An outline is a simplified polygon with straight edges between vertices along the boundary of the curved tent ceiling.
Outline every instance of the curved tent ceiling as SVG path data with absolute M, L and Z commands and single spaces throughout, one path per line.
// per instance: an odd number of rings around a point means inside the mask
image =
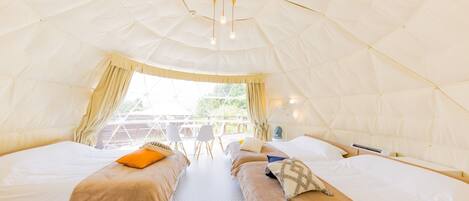
M 357 142 L 368 144 L 469 170 L 469 52 L 469 1 L 461 0 L 239 0 L 236 10 L 236 40 L 229 40 L 229 26 L 216 25 L 217 43 L 214 47 L 209 42 L 211 35 L 211 0 L 133 0 L 0 0 L 0 110 L 0 153 L 56 140 L 69 138 L 84 112 L 90 95 L 103 69 L 95 67 L 109 52 L 117 52 L 142 62 L 161 67 L 183 71 L 222 74 L 266 73 L 271 124 L 284 126 L 289 137 L 305 132 L 320 131 L 344 143 Z M 188 9 L 197 11 L 196 17 L 189 14 Z

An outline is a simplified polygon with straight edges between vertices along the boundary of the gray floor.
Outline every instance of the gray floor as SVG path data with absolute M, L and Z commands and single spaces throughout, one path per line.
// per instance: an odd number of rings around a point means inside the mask
M 203 147 L 199 160 L 196 159 L 193 154 L 193 143 L 189 142 L 188 143 L 184 143 L 192 164 L 187 169 L 185 173 L 181 178 L 174 196 L 174 201 L 244 201 L 243 196 L 240 190 L 239 185 L 236 179 L 230 175 L 230 171 L 231 163 L 228 157 L 223 154 L 219 144 L 214 144 L 213 153 L 214 157 L 213 161 L 205 151 L 205 147 Z

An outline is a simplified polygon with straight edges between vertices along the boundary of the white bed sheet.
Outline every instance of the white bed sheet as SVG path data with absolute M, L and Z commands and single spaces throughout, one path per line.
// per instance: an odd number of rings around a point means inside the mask
M 100 150 L 84 145 L 72 142 L 62 142 L 58 143 L 14 153 L 0 157 L 0 201 L 68 201 L 75 186 L 86 177 L 114 161 L 121 156 L 130 152 L 126 150 Z
M 306 164 L 314 173 L 328 182 L 350 198 L 355 201 L 469 201 L 469 185 L 457 180 L 426 170 L 376 156 L 368 155 L 363 155 L 349 158 L 338 161 L 324 161 L 306 162 Z

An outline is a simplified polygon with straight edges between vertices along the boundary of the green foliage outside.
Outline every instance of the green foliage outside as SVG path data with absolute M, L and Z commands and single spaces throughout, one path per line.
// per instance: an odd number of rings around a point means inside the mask
M 246 89 L 245 84 L 220 84 L 215 87 L 213 92 L 206 94 L 203 98 L 199 99 L 197 104 L 195 113 L 195 117 L 199 118 L 208 117 L 234 117 L 247 116 Z
M 219 84 L 215 86 L 213 91 L 203 96 L 197 102 L 193 119 L 205 119 L 208 117 L 219 119 L 229 118 L 230 119 L 247 116 L 246 87 L 244 84 Z M 124 100 L 118 108 L 117 114 L 125 114 L 129 112 L 143 111 L 149 107 L 149 105 L 144 103 L 143 97 L 131 100 Z

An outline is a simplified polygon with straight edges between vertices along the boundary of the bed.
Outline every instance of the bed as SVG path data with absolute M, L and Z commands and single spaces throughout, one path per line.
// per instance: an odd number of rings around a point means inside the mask
M 371 155 L 362 155 L 334 161 L 312 161 L 304 163 L 319 177 L 325 182 L 329 189 L 333 192 L 334 196 L 330 197 L 318 192 L 309 192 L 301 194 L 291 200 L 298 201 L 314 200 L 321 201 L 346 201 L 350 200 L 359 201 L 394 201 L 398 200 L 403 201 L 467 201 L 469 197 L 469 185 L 463 182 L 444 175 L 389 159 L 383 157 Z M 246 201 L 278 201 L 285 200 L 283 192 L 280 185 L 277 180 L 271 179 L 264 175 L 264 171 L 267 162 L 257 162 L 247 163 L 242 165 L 237 176 L 241 186 L 242 191 Z
M 120 196 L 120 200 L 134 200 L 140 196 L 146 196 L 140 200 L 165 201 L 170 200 L 175 189 L 179 178 L 190 163 L 183 154 L 177 153 L 162 160 L 142 170 L 125 167 L 114 162 L 118 158 L 130 152 L 122 150 L 100 150 L 84 145 L 72 142 L 61 142 L 58 143 L 13 153 L 0 157 L 0 200 L 5 201 L 62 201 L 71 200 L 74 193 L 73 200 L 115 200 L 115 196 Z M 97 193 L 93 195 L 86 195 L 75 192 L 77 187 L 84 184 L 93 188 L 84 191 L 81 187 L 81 193 Z
M 333 160 L 338 160 L 346 156 L 354 155 L 356 149 L 336 143 L 331 142 L 309 135 L 304 135 L 285 142 L 269 142 L 263 145 L 260 153 L 257 153 L 248 151 L 240 150 L 240 146 L 239 142 L 233 142 L 228 145 L 225 153 L 230 156 L 232 162 L 231 173 L 235 177 L 241 165 L 248 162 L 263 161 L 267 161 L 267 155 L 286 157 L 292 157 L 304 161 Z

